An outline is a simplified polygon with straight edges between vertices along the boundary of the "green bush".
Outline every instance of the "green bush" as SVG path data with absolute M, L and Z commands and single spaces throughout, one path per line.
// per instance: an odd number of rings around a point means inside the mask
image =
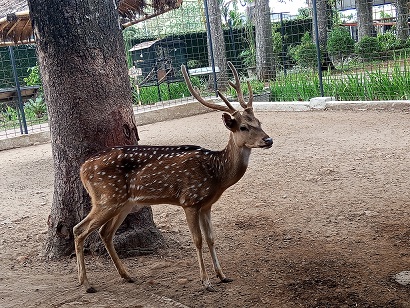
M 343 61 L 344 58 L 350 56 L 354 51 L 354 45 L 355 43 L 353 39 L 352 39 L 348 30 L 342 27 L 336 27 L 329 33 L 327 43 L 327 49 L 328 53 L 336 59 Z
M 42 85 L 42 83 L 39 70 L 39 66 L 37 64 L 36 66 L 28 68 L 29 75 L 25 78 L 24 77 L 24 82 L 25 82 L 27 86 Z
M 47 109 L 42 95 L 38 95 L 35 99 L 29 99 L 25 104 L 25 109 L 26 115 L 30 118 L 35 118 L 40 119 L 47 115 Z
M 134 83 L 132 89 L 133 104 L 140 104 L 145 105 L 154 104 L 161 101 L 165 101 L 175 99 L 192 96 L 191 95 L 185 83 L 186 82 L 177 82 L 175 83 L 171 83 L 167 85 L 166 83 L 162 83 L 159 87 L 161 98 L 158 92 L 158 87 L 154 85 L 153 86 L 143 87 L 138 88 Z M 195 88 L 203 88 L 200 78 L 196 76 L 191 76 L 191 82 Z
M 317 52 L 316 45 L 314 44 L 310 35 L 307 31 L 302 38 L 301 44 L 294 46 L 290 47 L 288 52 L 290 57 L 300 66 L 304 68 L 313 68 L 317 67 Z
M 400 41 L 396 38 L 395 34 L 389 31 L 388 31 L 383 34 L 379 34 L 378 33 L 377 38 L 381 51 L 385 51 L 392 50 L 399 48 L 400 48 Z
M 363 60 L 367 61 L 371 61 L 379 58 L 381 49 L 379 43 L 378 39 L 376 37 L 364 36 L 357 44 L 356 42 L 355 48 L 356 52 Z
M 242 59 L 243 63 L 247 68 L 256 66 L 256 53 L 255 49 L 244 49 L 239 55 L 240 58 Z
M 278 65 L 280 61 L 280 54 L 281 56 L 283 46 L 282 37 L 280 33 L 281 32 L 275 32 L 273 31 L 272 33 L 273 49 L 275 61 Z

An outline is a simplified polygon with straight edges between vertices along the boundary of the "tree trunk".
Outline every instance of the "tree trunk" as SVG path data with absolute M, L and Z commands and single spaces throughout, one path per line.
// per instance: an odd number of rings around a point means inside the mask
M 404 41 L 408 39 L 409 37 L 409 28 L 408 21 L 409 13 L 408 0 L 396 0 L 396 21 L 397 19 L 396 27 L 397 39 Z
M 256 68 L 257 78 L 264 81 L 267 80 L 273 80 L 276 78 L 276 74 L 275 61 L 273 51 L 272 26 L 271 27 L 269 0 L 255 0 L 254 15 L 255 32 L 256 50 Z
M 312 24 L 313 27 L 312 32 L 313 41 L 316 42 L 316 33 L 315 28 L 318 27 L 318 38 L 319 44 L 321 51 L 321 69 L 324 70 L 331 69 L 335 69 L 335 68 L 330 58 L 326 49 L 329 20 L 330 16 L 329 16 L 331 11 L 328 5 L 328 0 L 317 0 L 316 4 L 317 20 L 317 24 L 313 17 Z
M 207 38 L 208 46 L 208 56 L 209 66 L 213 65 L 212 64 L 211 50 L 210 49 L 212 45 L 214 64 L 221 70 L 217 75 L 218 88 L 222 89 L 226 88 L 228 79 L 226 69 L 227 65 L 225 45 L 224 36 L 223 32 L 222 25 L 221 11 L 219 5 L 218 0 L 204 0 L 208 2 L 207 3 L 209 19 L 210 24 L 207 30 L 208 34 Z M 213 77 L 214 76 L 210 75 L 210 87 L 214 86 L 213 85 Z
M 124 44 L 119 23 L 118 14 L 113 1 L 103 0 L 90 1 L 28 0 L 36 39 L 39 64 L 42 76 L 45 99 L 48 108 L 55 176 L 52 207 L 48 222 L 49 229 L 46 250 L 47 257 L 57 257 L 71 254 L 74 250 L 73 235 L 72 228 L 90 211 L 90 200 L 80 180 L 79 169 L 82 163 L 91 155 L 107 147 L 118 145 L 138 144 L 138 135 L 133 112 L 129 78 L 127 72 Z M 143 243 L 147 248 L 158 243 L 160 236 L 152 220 L 151 209 L 129 216 L 126 226 L 130 226 L 123 234 L 127 239 L 119 237 L 119 243 L 129 242 L 131 250 L 136 250 L 135 243 Z M 97 235 L 89 243 L 97 244 Z M 140 222 L 141 228 L 132 222 Z
M 373 1 L 371 0 L 356 0 L 355 2 L 357 13 L 358 40 L 359 42 L 363 37 L 368 36 L 375 36 L 376 34 L 375 29 L 373 25 Z

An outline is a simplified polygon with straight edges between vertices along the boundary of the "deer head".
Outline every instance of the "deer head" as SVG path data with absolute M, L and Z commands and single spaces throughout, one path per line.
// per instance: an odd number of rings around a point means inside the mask
M 256 148 L 270 148 L 273 143 L 272 139 L 262 130 L 260 121 L 255 117 L 252 104 L 253 100 L 253 92 L 249 80 L 247 83 L 249 94 L 248 102 L 245 101 L 241 87 L 239 77 L 237 71 L 231 62 L 227 62 L 233 74 L 236 83 L 229 81 L 229 85 L 236 91 L 239 103 L 243 110 L 242 112 L 235 109 L 229 101 L 219 90 L 217 91 L 218 95 L 227 106 L 219 105 L 212 101 L 205 100 L 200 94 L 198 90 L 194 89 L 187 72 L 185 65 L 181 66 L 182 73 L 190 93 L 202 104 L 207 107 L 216 110 L 223 111 L 222 119 L 225 125 L 232 133 L 231 138 L 237 147 Z

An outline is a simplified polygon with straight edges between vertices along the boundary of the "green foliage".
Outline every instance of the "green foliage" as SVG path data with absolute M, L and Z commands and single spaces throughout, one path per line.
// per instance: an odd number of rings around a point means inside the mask
M 28 68 L 29 75 L 23 79 L 27 86 L 32 86 L 39 85 L 40 87 L 36 99 L 30 99 L 25 103 L 24 108 L 27 119 L 39 119 L 43 118 L 47 116 L 47 110 L 46 105 L 44 99 L 42 87 L 42 82 L 38 65 Z
M 231 21 L 231 24 L 233 28 L 239 28 L 243 27 L 244 22 L 243 20 L 243 16 L 240 12 L 235 10 L 231 10 L 230 12 L 229 10 L 229 17 Z
M 282 37 L 280 33 L 278 32 L 272 32 L 273 49 L 274 55 L 277 59 L 278 58 L 282 51 L 283 46 L 282 41 Z
M 29 99 L 26 103 L 24 107 L 25 107 L 25 112 L 28 117 L 40 119 L 47 115 L 47 111 L 45 102 L 42 95 L 38 95 L 35 99 Z
M 198 68 L 202 66 L 201 61 L 193 59 L 192 60 L 188 60 L 187 63 L 187 67 L 190 69 Z
M 161 97 L 159 97 L 158 90 L 157 86 L 142 87 L 138 89 L 136 85 L 133 86 L 132 91 L 132 95 L 134 104 L 140 104 L 145 105 L 154 104 L 161 101 L 171 100 L 191 96 L 191 95 L 185 83 L 186 82 L 178 82 L 174 83 L 170 83 L 168 86 L 166 83 L 162 83 L 159 87 Z M 201 88 L 201 81 L 199 77 L 191 76 L 191 81 L 194 87 Z
M 381 49 L 379 43 L 378 39 L 376 37 L 364 36 L 357 44 L 356 42 L 355 49 L 356 53 L 364 60 L 367 61 L 371 61 L 379 58 Z
M 251 22 L 248 21 L 245 26 L 244 29 L 245 40 L 246 48 L 242 50 L 239 56 L 242 60 L 244 65 L 249 68 L 250 67 L 255 67 L 256 65 L 256 50 L 255 37 L 254 28 Z
M 407 70 L 403 72 L 400 68 L 400 65 L 397 65 L 392 72 L 380 70 L 373 72 L 366 72 L 354 74 L 348 74 L 343 77 L 345 78 L 332 80 L 331 87 L 332 95 L 337 97 L 337 99 L 342 100 L 408 100 L 410 97 L 410 74 Z
M 383 34 L 378 34 L 377 37 L 378 43 L 380 47 L 381 51 L 385 51 L 397 49 L 401 47 L 401 43 L 398 39 L 397 41 L 396 35 L 393 32 L 389 31 L 388 31 Z
M 3 117 L 4 118 L 9 121 L 12 122 L 16 122 L 18 119 L 18 114 L 16 109 L 11 107 L 12 106 L 7 106 L 2 113 Z
M 392 17 L 391 14 L 388 13 L 384 11 L 380 11 L 379 14 L 380 14 L 380 18 L 383 18 L 381 19 L 386 18 L 390 18 Z
M 301 44 L 294 46 L 289 48 L 289 54 L 292 59 L 300 66 L 304 68 L 313 68 L 317 67 L 317 51 L 316 46 L 313 42 L 309 32 L 306 32 L 302 38 Z
M 245 67 L 255 67 L 256 65 L 256 50 L 253 48 L 248 48 L 250 49 L 243 50 L 239 55 L 239 56 L 242 60 Z
M 272 101 L 306 101 L 314 97 L 320 96 L 319 86 L 319 82 L 317 74 L 313 74 L 310 72 L 304 72 L 300 73 L 294 74 L 289 74 L 286 76 L 271 83 L 270 86 L 270 96 Z
M 27 69 L 27 71 L 29 74 L 24 80 L 25 84 L 28 86 L 42 85 L 42 83 L 40 75 L 39 66 L 37 65 Z
M 340 100 L 406 100 L 410 99 L 410 69 L 406 57 L 389 69 L 380 69 L 376 71 L 365 71 L 358 73 L 349 72 L 337 78 L 329 74 L 324 76 L 323 81 L 325 96 L 333 96 Z M 320 96 L 318 76 L 314 73 L 303 72 L 290 74 L 283 76 L 270 84 L 271 98 L 274 101 L 306 101 L 314 97 Z
M 327 50 L 329 54 L 337 59 L 341 59 L 343 61 L 344 58 L 352 54 L 354 50 L 354 41 L 351 37 L 349 31 L 343 27 L 336 27 L 328 34 L 327 46 Z
M 300 8 L 298 9 L 298 13 L 297 18 L 300 19 L 306 19 L 310 18 L 310 13 L 311 9 L 306 7 L 307 8 Z
M 252 91 L 252 93 L 255 95 L 261 94 L 266 92 L 264 82 L 254 79 L 250 80 L 249 81 Z M 249 91 L 248 87 L 247 82 L 241 82 L 241 87 L 242 91 L 245 96 L 249 95 Z M 237 93 L 234 89 L 230 87 L 228 91 L 228 96 L 237 98 Z

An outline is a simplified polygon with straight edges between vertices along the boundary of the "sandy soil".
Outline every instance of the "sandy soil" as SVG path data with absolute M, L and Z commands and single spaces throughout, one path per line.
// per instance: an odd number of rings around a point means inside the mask
M 56 261 L 45 261 L 41 256 L 47 228 L 46 223 L 52 199 L 53 174 L 49 144 L 0 152 L 0 307 L 160 307 L 185 305 L 191 307 L 410 307 L 410 287 L 399 285 L 391 277 L 402 270 L 410 270 L 409 214 L 410 210 L 410 138 L 409 113 L 400 111 L 326 111 L 297 113 L 274 112 L 259 114 L 263 127 L 274 139 L 274 147 L 269 150 L 253 150 L 249 168 L 243 179 L 227 191 L 213 207 L 213 216 L 220 260 L 226 274 L 235 280 L 228 284 L 220 284 L 213 278 L 217 293 L 204 292 L 200 284 L 195 251 L 181 208 L 161 205 L 154 208 L 155 221 L 165 235 L 166 247 L 155 254 L 123 260 L 138 282 L 131 284 L 123 282 L 107 256 L 86 256 L 89 279 L 99 292 L 87 295 L 78 287 L 75 259 L 67 258 Z M 140 135 L 144 144 L 197 144 L 213 149 L 222 149 L 227 142 L 228 134 L 217 113 L 203 115 L 140 127 Z M 206 252 L 207 269 L 212 273 L 210 257 Z

